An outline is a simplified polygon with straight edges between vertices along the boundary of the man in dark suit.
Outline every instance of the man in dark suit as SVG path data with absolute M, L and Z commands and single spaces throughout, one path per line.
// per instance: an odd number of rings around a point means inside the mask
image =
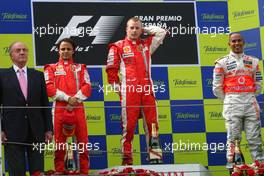
M 27 153 L 27 157 L 29 165 L 29 170 L 31 175 L 41 175 L 44 169 L 44 154 L 33 147 L 38 143 L 49 142 L 52 140 L 52 134 L 53 128 L 50 110 L 48 107 L 49 105 L 43 73 L 36 70 L 27 68 L 26 65 L 28 58 L 28 48 L 23 42 L 15 42 L 10 45 L 9 50 L 10 57 L 13 63 L 12 67 L 1 71 L 0 76 L 0 105 L 2 105 L 1 134 L 2 142 L 5 142 L 5 158 L 7 161 L 9 174 L 10 172 L 12 176 L 21 176 L 25 175 L 26 169 L 26 165 L 25 150 Z M 29 144 L 24 146 L 23 143 Z

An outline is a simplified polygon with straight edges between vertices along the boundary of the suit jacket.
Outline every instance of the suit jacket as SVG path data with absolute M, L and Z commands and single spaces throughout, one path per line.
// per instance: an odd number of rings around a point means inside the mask
M 26 142 L 29 135 L 34 138 L 34 142 L 43 142 L 45 139 L 45 132 L 49 131 L 53 131 L 52 121 L 50 108 L 46 107 L 49 105 L 43 73 L 39 71 L 32 69 L 27 69 L 28 90 L 27 101 L 24 97 L 21 89 L 19 83 L 15 70 L 14 71 L 13 67 L 6 69 L 2 69 L 0 72 L 0 103 L 2 106 L 2 114 L 1 125 L 2 129 L 6 134 L 8 142 Z M 34 106 L 39 107 L 43 106 L 47 108 L 35 108 L 34 108 Z

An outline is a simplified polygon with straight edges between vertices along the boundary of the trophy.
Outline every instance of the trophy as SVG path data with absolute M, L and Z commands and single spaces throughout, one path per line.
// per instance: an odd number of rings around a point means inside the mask
M 226 167 L 229 171 L 229 172 L 231 176 L 234 171 L 234 165 L 241 165 L 245 164 L 245 160 L 240 148 L 239 140 L 235 140 L 235 146 L 233 146 L 234 148 L 234 153 L 232 158 L 231 156 L 228 160 Z M 232 142 L 230 145 L 234 145 Z
M 237 140 L 235 140 L 235 150 L 234 154 L 233 161 L 236 165 L 240 165 L 245 164 L 245 160 L 240 148 L 239 141 Z
M 66 140 L 70 141 L 71 140 L 67 137 L 72 137 L 72 141 L 73 143 L 77 142 L 75 140 L 74 134 L 75 136 L 76 120 L 76 116 L 73 110 L 65 110 L 63 116 L 64 114 L 63 121 L 63 126 L 62 130 L 64 135 L 66 138 Z M 78 159 L 78 151 L 75 158 L 74 152 L 71 148 L 70 144 L 68 144 L 68 145 L 64 161 L 66 173 L 70 175 L 75 174 L 77 174 L 79 170 Z
M 152 164 L 161 164 L 163 163 L 162 158 L 162 150 L 160 148 L 158 134 L 157 136 L 156 124 L 154 123 L 152 123 L 152 133 L 151 137 L 149 141 L 149 163 Z
M 67 174 L 72 174 L 76 173 L 77 168 L 75 162 L 73 150 L 69 149 L 68 148 L 65 158 L 65 167 L 67 171 Z

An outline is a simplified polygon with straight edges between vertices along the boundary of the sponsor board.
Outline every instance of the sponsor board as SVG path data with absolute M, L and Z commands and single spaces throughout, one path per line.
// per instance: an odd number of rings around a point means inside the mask
M 165 28 L 171 33 L 165 40 L 153 56 L 153 63 L 164 66 L 168 64 L 174 65 L 181 64 L 198 64 L 197 45 L 195 30 L 190 29 L 195 27 L 194 2 L 178 3 L 134 3 L 86 2 L 63 2 L 54 2 L 32 1 L 32 7 L 33 29 L 35 52 L 36 66 L 42 66 L 48 63 L 52 63 L 57 61 L 57 49 L 56 45 L 61 39 L 66 37 L 71 38 L 76 42 L 77 46 L 75 52 L 75 58 L 76 62 L 84 63 L 90 66 L 100 66 L 105 65 L 107 54 L 108 44 L 124 38 L 125 34 L 126 21 L 131 17 L 135 16 L 142 20 L 143 26 L 149 26 L 153 25 Z M 68 13 L 58 13 L 58 9 L 63 9 Z M 185 48 L 188 48 L 188 52 L 185 52 Z
M 238 31 L 250 29 L 259 27 L 259 21 L 258 4 L 257 0 L 252 0 L 249 4 L 247 0 L 241 0 L 239 1 L 228 1 L 228 13 L 229 25 L 232 33 L 233 32 L 238 32 Z
M 173 100 L 194 100 L 203 99 L 202 86 L 201 74 L 201 70 L 200 67 L 180 67 L 176 68 L 170 67 L 168 69 L 169 84 L 170 94 L 170 99 Z
M 89 135 L 99 135 L 106 134 L 105 127 L 105 121 L 104 102 L 100 101 L 96 101 L 90 102 L 86 101 L 88 102 L 84 102 L 86 119 L 87 126 Z
M 10 45 L 14 42 L 16 41 L 20 41 L 26 44 L 29 50 L 28 55 L 28 60 L 27 65 L 28 67 L 32 67 L 34 66 L 33 57 L 33 52 L 32 39 L 32 35 L 30 34 L 0 34 L 0 55 L 1 59 L 0 64 L 0 68 L 6 68 L 11 67 L 12 63 L 13 64 L 10 58 L 8 50 Z
M 31 0 L 23 0 L 25 1 L 17 0 L 2 0 L 1 2 L 0 15 L 0 33 L 3 34 L 31 34 L 32 32 L 31 13 L 30 4 Z

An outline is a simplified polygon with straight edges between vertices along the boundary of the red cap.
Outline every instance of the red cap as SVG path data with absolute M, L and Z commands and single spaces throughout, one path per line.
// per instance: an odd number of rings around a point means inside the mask
M 73 136 L 75 132 L 76 120 L 75 112 L 73 111 L 69 111 L 65 110 L 63 114 L 62 127 L 63 127 L 62 131 L 63 129 L 63 134 L 68 137 Z

